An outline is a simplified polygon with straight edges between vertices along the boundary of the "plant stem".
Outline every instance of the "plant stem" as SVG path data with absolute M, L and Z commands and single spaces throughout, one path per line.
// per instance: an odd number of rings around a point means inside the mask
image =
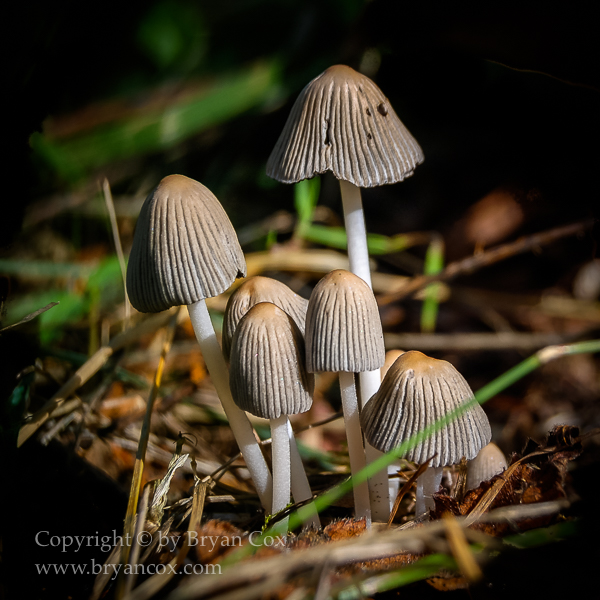
M 191 321 L 205 362 L 243 457 L 250 472 L 260 500 L 266 512 L 271 513 L 273 483 L 272 478 L 249 420 L 245 413 L 235 403 L 230 392 L 228 370 L 207 309 L 205 300 L 201 300 L 188 306 Z
M 343 411 L 346 431 L 351 472 L 354 475 L 366 466 L 365 452 L 363 446 L 363 438 L 359 420 L 358 403 L 353 372 L 339 372 L 339 378 Z M 367 481 L 355 486 L 353 490 L 355 507 L 355 518 L 365 518 L 368 527 L 371 522 L 371 509 Z

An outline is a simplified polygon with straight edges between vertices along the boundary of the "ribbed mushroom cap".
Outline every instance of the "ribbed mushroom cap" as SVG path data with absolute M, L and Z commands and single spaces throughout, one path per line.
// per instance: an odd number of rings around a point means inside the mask
M 290 315 L 304 336 L 306 315 L 308 301 L 292 291 L 288 286 L 274 279 L 261 276 L 255 276 L 249 278 L 240 285 L 230 297 L 225 308 L 222 344 L 224 356 L 229 357 L 232 339 L 239 321 L 248 311 L 252 307 L 261 302 L 271 302 Z
M 306 323 L 307 371 L 312 372 L 356 372 L 371 371 L 379 368 L 384 364 L 385 352 L 381 321 L 376 301 L 371 289 L 361 278 L 346 270 L 335 270 L 323 277 L 315 287 L 309 300 Z
M 467 464 L 467 474 L 466 489 L 472 489 L 477 488 L 482 482 L 490 479 L 507 468 L 507 461 L 504 455 L 498 446 L 491 442 L 480 450 L 476 457 Z
M 474 397 L 473 393 L 463 376 L 448 362 L 431 358 L 419 352 L 409 351 L 399 357 L 389 370 L 378 391 L 365 406 L 361 414 L 361 422 L 366 438 L 372 446 L 384 452 L 389 451 Z M 437 453 L 436 457 L 428 464 L 433 467 L 445 466 L 458 463 L 463 456 L 469 460 L 474 458 L 482 447 L 489 443 L 491 434 L 488 418 L 479 404 L 474 404 L 449 423 L 404 455 L 409 460 L 421 464 Z
M 329 68 L 310 82 L 302 91 L 293 106 L 285 126 L 267 162 L 267 175 L 284 183 L 294 183 L 331 170 L 336 178 L 348 181 L 360 187 L 371 187 L 399 182 L 412 174 L 416 166 L 425 160 L 421 148 L 397 116 L 386 97 L 369 78 L 344 65 L 336 65 Z
M 260 417 L 272 419 L 280 416 L 300 413 L 309 410 L 312 404 L 312 393 L 314 386 L 314 377 L 306 371 L 304 364 L 304 341 L 302 335 L 293 320 L 283 311 L 272 303 L 263 302 L 252 307 L 240 321 L 232 340 L 230 362 L 230 384 L 232 395 L 237 405 L 242 409 Z
M 127 271 L 127 291 L 132 304 L 139 312 L 158 312 L 175 306 L 192 304 L 202 299 L 215 296 L 228 289 L 236 278 L 246 276 L 245 260 L 234 229 L 225 211 L 215 196 L 204 186 L 198 182 L 182 175 L 171 175 L 164 178 L 145 200 L 138 219 Z

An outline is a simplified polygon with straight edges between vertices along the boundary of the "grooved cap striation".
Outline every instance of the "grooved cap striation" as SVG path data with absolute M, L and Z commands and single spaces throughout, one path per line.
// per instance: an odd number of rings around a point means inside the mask
M 356 372 L 371 371 L 379 368 L 384 364 L 385 352 L 381 321 L 376 301 L 371 289 L 361 278 L 346 270 L 335 270 L 323 277 L 315 287 L 310 297 L 306 320 L 307 368 L 309 372 Z
M 215 296 L 228 289 L 236 278 L 246 276 L 245 259 L 232 224 L 217 198 L 201 183 L 181 175 L 171 175 L 164 178 L 145 200 L 138 219 L 127 271 L 127 291 L 132 304 L 139 312 L 158 312 L 175 306 L 192 304 L 202 299 Z
M 397 447 L 414 435 L 474 397 L 473 393 L 466 381 L 453 365 L 445 361 L 431 358 L 419 352 L 409 351 L 399 357 L 386 374 L 379 390 L 368 402 L 361 413 L 361 422 L 366 438 L 371 445 L 384 452 Z M 437 453 L 436 457 L 428 464 L 433 467 L 446 466 L 458 463 L 464 455 L 470 461 L 491 439 L 491 430 L 487 416 L 479 404 L 474 404 L 451 422 L 430 436 L 404 455 L 406 459 L 419 463 L 423 463 Z
M 312 394 L 314 387 L 314 377 L 306 371 L 304 364 L 304 341 L 302 335 L 293 320 L 282 310 L 273 304 L 264 302 L 253 306 L 240 321 L 232 340 L 230 360 L 230 385 L 233 399 L 240 408 L 257 416 L 271 419 L 308 411 L 312 404 Z
M 267 162 L 267 175 L 284 183 L 294 183 L 331 170 L 336 178 L 348 181 L 360 187 L 372 187 L 399 182 L 412 174 L 416 166 L 424 161 L 424 156 L 419 144 L 400 120 L 379 88 L 367 77 L 344 65 L 336 65 L 329 68 L 310 82 L 301 92 L 293 106 L 285 126 Z
M 253 306 L 261 302 L 271 302 L 288 314 L 294 321 L 304 336 L 305 324 L 308 301 L 292 291 L 289 287 L 281 282 L 271 278 L 260 276 L 255 276 L 249 278 L 240 285 L 230 297 L 225 308 L 222 344 L 224 356 L 229 357 L 231 349 L 231 341 L 240 320 Z

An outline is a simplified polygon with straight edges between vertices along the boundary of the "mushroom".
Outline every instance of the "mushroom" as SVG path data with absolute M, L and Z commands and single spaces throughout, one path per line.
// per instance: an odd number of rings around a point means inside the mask
M 235 291 L 228 300 L 224 315 L 223 336 L 222 341 L 225 358 L 229 357 L 231 345 L 231 341 L 238 323 L 251 307 L 261 302 L 271 302 L 283 310 L 293 319 L 303 335 L 305 330 L 305 323 L 308 301 L 292 291 L 288 286 L 281 282 L 271 278 L 262 276 L 254 276 L 245 280 Z
M 267 162 L 267 175 L 284 183 L 295 183 L 330 170 L 340 182 L 343 209 L 347 235 L 350 270 L 361 278 L 371 287 L 371 281 L 365 224 L 360 187 L 372 187 L 399 182 L 412 174 L 416 166 L 425 160 L 421 148 L 397 116 L 387 99 L 373 81 L 345 65 L 336 65 L 329 68 L 310 82 L 301 92 L 292 109 L 285 126 Z M 387 485 L 387 475 L 382 471 L 371 480 L 371 500 L 374 518 L 386 521 L 389 514 L 389 496 L 383 490 Z M 376 370 L 360 374 L 361 403 L 363 407 L 379 387 L 380 377 Z M 367 457 L 370 463 L 379 455 L 367 444 Z
M 233 432 L 252 477 L 262 503 L 266 510 L 270 509 L 272 482 L 270 473 L 247 416 L 234 404 L 229 387 L 227 368 L 204 299 L 220 294 L 228 288 L 237 277 L 244 276 L 246 271 L 245 260 L 234 229 L 219 201 L 208 189 L 198 182 L 182 175 L 171 175 L 164 178 L 145 200 L 136 227 L 127 270 L 127 291 L 132 304 L 139 312 L 159 312 L 174 306 L 187 305 L 191 321 L 205 361 Z
M 230 384 L 234 400 L 241 409 L 259 417 L 270 419 L 272 443 L 273 498 L 272 513 L 276 514 L 285 509 L 290 500 L 291 483 L 290 460 L 290 441 L 288 431 L 288 415 L 306 412 L 312 406 L 312 393 L 314 386 L 314 377 L 307 372 L 304 366 L 304 339 L 294 321 L 281 309 L 268 301 L 253 306 L 240 321 L 232 339 L 230 361 Z M 287 518 L 281 526 L 283 533 L 287 533 Z
M 308 301 L 292 291 L 288 286 L 272 278 L 261 276 L 255 276 L 247 279 L 238 287 L 228 300 L 224 315 L 223 335 L 222 339 L 224 356 L 229 360 L 232 339 L 239 322 L 252 307 L 261 302 L 271 302 L 280 308 L 294 320 L 302 335 L 304 335 L 306 314 Z M 288 432 L 290 439 L 292 478 L 292 494 L 296 502 L 303 502 L 309 500 L 313 496 L 291 426 L 288 419 Z M 320 525 L 319 516 L 315 513 L 305 523 L 318 529 Z
M 409 351 L 401 355 L 389 369 L 379 389 L 361 413 L 361 423 L 366 437 L 374 447 L 384 452 L 398 448 L 403 442 L 416 435 L 473 399 L 473 393 L 466 381 L 453 365 L 446 361 L 434 359 L 416 351 Z M 420 517 L 433 507 L 432 494 L 438 490 L 444 466 L 456 464 L 464 457 L 468 460 L 475 458 L 481 448 L 490 442 L 491 432 L 488 418 L 479 404 L 475 403 L 466 408 L 450 421 L 430 434 L 401 456 L 420 464 L 429 461 L 429 466 L 417 481 L 417 497 L 416 516 Z
M 476 489 L 483 481 L 487 481 L 507 468 L 508 464 L 504 455 L 498 446 L 491 442 L 480 450 L 476 457 L 467 464 L 467 470 L 466 489 Z
M 312 372 L 338 372 L 351 468 L 353 475 L 366 466 L 365 454 L 359 418 L 359 411 L 354 378 L 354 373 L 378 369 L 383 365 L 385 354 L 382 328 L 377 305 L 372 291 L 362 279 L 348 271 L 336 270 L 323 277 L 315 287 L 309 300 L 306 322 L 307 371 Z M 371 512 L 368 485 L 364 483 L 354 487 L 354 494 L 356 517 L 365 518 L 370 524 Z

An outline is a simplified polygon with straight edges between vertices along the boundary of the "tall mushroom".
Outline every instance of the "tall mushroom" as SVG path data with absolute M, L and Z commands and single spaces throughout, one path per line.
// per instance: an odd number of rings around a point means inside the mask
M 363 279 L 371 287 L 371 281 L 365 224 L 360 187 L 372 187 L 399 182 L 412 174 L 416 166 L 425 160 L 421 148 L 397 116 L 386 97 L 369 78 L 344 65 L 336 65 L 329 68 L 310 82 L 301 92 L 292 109 L 285 126 L 267 162 L 267 175 L 284 183 L 294 183 L 331 170 L 340 183 L 351 271 Z M 371 499 L 375 519 L 386 520 L 389 513 L 389 497 L 383 491 L 388 476 L 383 472 L 372 480 Z M 380 377 L 378 372 L 366 372 L 360 375 L 362 406 L 378 390 Z M 368 461 L 374 460 L 377 454 L 367 447 Z
M 445 417 L 471 400 L 474 395 L 466 381 L 453 365 L 446 361 L 434 359 L 416 351 L 410 351 L 401 355 L 389 369 L 378 391 L 362 411 L 361 422 L 366 437 L 374 447 L 384 452 L 394 449 L 413 436 L 421 433 L 439 419 Z M 444 466 L 456 464 L 465 456 L 470 461 L 491 440 L 491 430 L 487 416 L 479 404 L 475 403 L 458 414 L 455 418 L 432 433 L 403 455 L 406 459 L 422 464 L 431 459 L 429 466 L 417 482 L 417 499 L 416 516 L 420 516 L 433 506 L 431 496 L 439 487 Z
M 127 270 L 127 290 L 132 305 L 141 312 L 159 312 L 174 306 L 187 305 L 193 327 L 209 372 L 265 510 L 270 510 L 272 481 L 270 473 L 247 416 L 235 404 L 231 396 L 228 379 L 228 371 L 204 300 L 219 294 L 229 288 L 235 279 L 246 274 L 245 260 L 234 229 L 219 201 L 207 188 L 198 182 L 182 175 L 171 175 L 164 178 L 145 200 L 137 224 Z
M 306 323 L 307 368 L 309 372 L 338 372 L 351 469 L 353 475 L 366 466 L 365 454 L 359 418 L 359 410 L 353 374 L 378 369 L 383 365 L 385 354 L 382 329 L 377 306 L 372 290 L 361 278 L 346 270 L 336 270 L 323 277 L 315 287 L 309 300 Z M 370 524 L 371 510 L 368 487 L 365 483 L 354 487 L 355 512 L 357 517 L 364 517 Z
M 285 509 L 290 499 L 291 482 L 290 459 L 290 441 L 288 433 L 288 415 L 309 411 L 312 404 L 312 394 L 315 379 L 304 368 L 304 339 L 294 321 L 283 311 L 272 303 L 264 302 L 253 306 L 240 321 L 233 337 L 230 358 L 230 383 L 234 400 L 241 409 L 260 417 L 270 419 L 272 441 L 273 469 L 273 492 L 272 513 L 275 514 Z M 281 527 L 287 532 L 287 519 Z

